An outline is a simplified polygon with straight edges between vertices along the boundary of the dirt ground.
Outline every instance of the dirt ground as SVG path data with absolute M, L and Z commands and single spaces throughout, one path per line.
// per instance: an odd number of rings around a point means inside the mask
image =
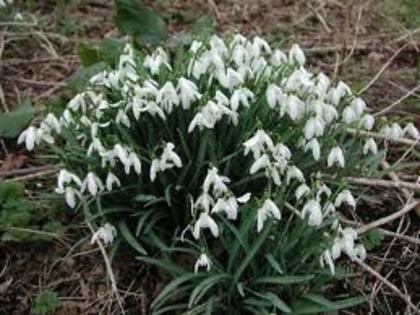
M 420 120 L 420 1 L 368 0 L 312 0 L 160 0 L 147 1 L 168 24 L 170 33 L 190 32 L 199 23 L 213 26 L 220 33 L 236 30 L 246 34 L 263 34 L 269 38 L 283 41 L 286 48 L 296 41 L 305 49 L 311 68 L 347 82 L 355 90 L 370 86 L 363 96 L 372 111 L 394 104 L 387 116 L 414 119 L 418 128 Z M 97 42 L 106 37 L 119 35 L 113 23 L 112 1 L 86 0 L 59 10 L 54 1 L 36 1 L 33 10 L 38 19 L 36 25 L 16 26 L 0 23 L 0 78 L 2 111 L 7 112 L 24 99 L 28 99 L 39 108 L 56 98 L 69 76 L 79 67 L 76 47 L 83 42 Z M 89 244 L 89 229 L 84 225 L 81 216 L 67 212 L 56 216 L 69 227 L 50 243 L 0 244 L 0 314 L 29 314 L 36 295 L 47 289 L 58 293 L 61 305 L 56 314 L 119 314 L 118 302 L 111 296 L 110 286 L 101 254 L 97 248 Z M 420 303 L 420 264 L 419 247 L 420 217 L 414 211 L 383 227 L 394 234 L 386 235 L 380 246 L 370 251 L 366 263 L 395 286 L 416 305 Z M 112 263 L 119 290 L 125 301 L 128 314 L 148 314 L 148 304 L 161 286 L 158 277 L 148 268 L 132 259 L 129 254 L 116 256 Z M 336 289 L 352 292 L 371 292 L 372 302 L 345 314 L 411 314 L 404 300 L 383 282 L 362 268 L 356 267 L 360 275 L 354 279 L 343 281 Z M 2 139 L 0 151 L 0 181 L 2 172 L 18 169 L 30 169 L 41 164 L 35 155 L 28 155 L 15 146 L 14 141 Z M 364 223 L 400 209 L 402 194 L 399 190 L 375 189 L 376 199 L 389 206 L 366 204 L 366 213 L 354 213 L 352 217 Z M 420 175 L 420 161 L 418 153 L 405 155 L 411 167 L 400 172 L 399 177 L 413 180 Z M 51 178 L 52 173 L 45 174 L 34 172 L 32 177 L 20 179 L 30 183 Z M 23 162 L 3 167 L 9 157 L 24 156 Z M 22 177 L 13 173 L 7 178 Z M 412 5 L 405 9 L 404 2 Z M 396 158 L 390 154 L 389 162 Z

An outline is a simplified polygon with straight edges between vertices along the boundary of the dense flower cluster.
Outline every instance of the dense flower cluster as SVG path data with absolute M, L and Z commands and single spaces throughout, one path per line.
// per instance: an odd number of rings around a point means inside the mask
M 202 181 L 201 194 L 191 199 L 191 222 L 185 231 L 190 231 L 194 239 L 206 239 L 206 229 L 217 239 L 220 233 L 217 215 L 225 215 L 228 220 L 235 221 L 240 216 L 242 205 L 255 205 L 256 232 L 261 233 L 268 220 L 281 221 L 285 212 L 276 195 L 291 188 L 295 196 L 287 198 L 299 212 L 302 219 L 315 228 L 327 224 L 331 230 L 331 241 L 320 258 L 321 265 L 327 265 L 334 273 L 334 261 L 343 253 L 352 259 L 365 257 L 366 253 L 362 245 L 356 243 L 357 234 L 353 229 L 340 226 L 336 216 L 336 209 L 346 205 L 356 208 L 356 200 L 348 189 L 329 187 L 319 179 L 323 169 L 333 171 L 347 167 L 347 158 L 356 153 L 347 151 L 342 139 L 347 127 L 370 131 L 375 127 L 375 117 L 365 112 L 367 106 L 343 81 L 334 86 L 323 72 L 315 75 L 304 68 L 305 55 L 298 45 L 293 45 L 288 54 L 273 48 L 259 36 L 249 40 L 241 35 L 235 35 L 228 42 L 214 35 L 208 43 L 195 41 L 191 44 L 186 64 L 174 65 L 168 53 L 161 48 L 144 57 L 130 45 L 126 46 L 116 68 L 101 72 L 91 78 L 89 87 L 70 101 L 60 117 L 48 114 L 38 127 L 28 127 L 17 140 L 31 150 L 40 142 L 52 144 L 56 141 L 67 141 L 65 135 L 70 129 L 89 161 L 98 160 L 99 167 L 86 162 L 85 172 L 62 169 L 58 177 L 56 192 L 64 195 L 68 205 L 74 208 L 81 199 L 95 196 L 128 184 L 133 175 L 155 184 L 165 173 L 181 171 L 189 166 L 186 143 L 179 139 L 180 135 L 198 137 L 207 131 L 226 130 L 248 130 L 239 148 L 228 148 L 232 152 L 239 151 L 240 158 L 248 163 L 243 165 L 243 177 L 265 178 L 264 186 L 258 185 L 258 191 L 245 190 L 236 196 L 232 177 L 222 174 L 216 159 L 211 162 Z M 144 136 L 136 131 L 150 120 L 160 122 L 161 130 L 169 130 L 156 146 L 150 147 L 151 143 L 134 144 Z M 382 127 L 381 132 L 389 139 L 405 137 L 419 138 L 419 133 L 412 123 L 402 127 L 395 123 Z M 361 155 L 377 154 L 378 148 L 374 138 L 360 139 L 363 143 L 360 150 Z M 209 270 L 212 264 L 205 248 L 194 269 L 204 267 Z M 109 226 L 95 236 L 107 242 L 113 240 L 114 232 Z M 302 156 L 317 167 L 300 164 Z M 254 117 L 259 117 L 250 128 L 247 122 Z M 181 127 L 181 122 L 186 120 L 185 128 Z

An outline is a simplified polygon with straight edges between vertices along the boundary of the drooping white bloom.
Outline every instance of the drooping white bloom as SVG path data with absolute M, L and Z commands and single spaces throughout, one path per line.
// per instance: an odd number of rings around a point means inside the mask
M 219 230 L 217 225 L 213 218 L 207 213 L 203 212 L 199 215 L 199 219 L 195 222 L 194 227 L 192 233 L 195 239 L 199 239 L 201 232 L 201 230 L 206 229 L 210 229 L 210 231 L 214 237 L 218 237 L 219 233 Z
M 322 72 L 318 74 L 317 78 L 317 82 L 314 88 L 314 92 L 323 100 L 327 94 L 328 89 L 330 86 L 330 81 L 328 77 L 323 73 Z
M 87 190 L 92 196 L 96 196 L 96 194 L 104 189 L 104 186 L 101 180 L 95 173 L 91 172 L 89 172 L 86 177 L 82 184 L 81 188 L 81 192 L 83 192 Z
M 249 89 L 245 88 L 239 88 L 234 91 L 231 97 L 230 102 L 230 106 L 232 110 L 236 112 L 238 109 L 240 105 L 242 105 L 246 107 L 249 107 L 249 100 L 252 100 L 254 97 L 254 93 L 252 93 Z
M 112 225 L 108 223 L 106 223 L 106 224 L 98 229 L 93 235 L 91 239 L 91 244 L 93 244 L 99 241 L 103 242 L 106 246 L 107 245 L 113 242 L 115 237 L 117 233 L 116 228 Z
M 362 245 L 355 245 L 355 241 L 357 238 L 357 232 L 353 228 L 340 229 L 338 237 L 334 241 L 331 251 L 332 257 L 334 260 L 340 257 L 341 253 L 345 253 L 349 258 L 353 260 L 358 259 L 364 260 L 366 256 L 366 251 Z
M 373 116 L 369 114 L 365 114 L 361 119 L 360 124 L 365 130 L 372 130 L 375 122 L 375 120 Z
M 196 54 L 201 47 L 203 47 L 203 43 L 199 41 L 195 40 L 191 43 L 190 50 L 193 54 Z
M 316 200 L 320 202 L 322 198 L 322 195 L 325 195 L 326 197 L 330 197 L 332 193 L 330 188 L 327 185 L 323 184 L 317 189 L 316 198 Z
M 270 199 L 266 199 L 262 207 L 257 210 L 257 233 L 261 232 L 262 229 L 265 221 L 270 218 L 275 218 L 273 219 L 280 220 L 281 218 L 281 214 L 279 209 L 274 202 Z
M 288 185 L 292 179 L 296 179 L 300 182 L 304 182 L 305 181 L 304 176 L 301 170 L 295 166 L 289 166 L 287 172 L 286 177 L 286 181 Z
M 264 154 L 259 157 L 259 158 L 255 160 L 251 167 L 249 172 L 250 174 L 254 174 L 261 170 L 261 169 L 265 169 L 269 167 L 270 166 L 270 162 L 269 158 L 267 154 Z
M 143 66 L 147 69 L 149 69 L 152 75 L 157 75 L 160 71 L 161 66 L 164 65 L 167 69 L 171 71 L 172 69 L 169 63 L 169 59 L 167 53 L 160 47 L 155 50 L 155 52 L 151 55 L 146 56 L 145 61 L 144 59 Z
M 348 189 L 344 189 L 346 190 L 341 191 L 337 196 L 334 203 L 335 207 L 339 207 L 344 203 L 346 203 L 354 209 L 356 208 L 356 202 L 353 196 L 349 190 Z
M 171 168 L 175 166 L 179 168 L 183 167 L 182 166 L 182 162 L 181 159 L 174 151 L 175 146 L 172 142 L 168 142 L 165 147 L 162 154 L 160 163 L 162 164 L 160 166 L 162 170 L 167 170 L 165 169 Z
M 283 115 L 286 108 L 285 106 L 287 101 L 287 98 L 280 87 L 274 84 L 270 84 L 267 88 L 266 93 L 266 97 L 268 105 L 272 108 L 275 108 L 276 106 L 280 106 L 284 108 L 284 109 L 281 114 Z
M 404 135 L 409 136 L 415 139 L 419 139 L 420 137 L 419 131 L 418 130 L 414 125 L 413 123 L 407 123 L 403 130 L 404 134 Z
M 246 203 L 250 200 L 251 196 L 251 193 L 247 193 L 235 199 L 240 203 L 244 204 Z
M 181 77 L 178 82 L 177 90 L 178 90 L 180 101 L 182 105 L 183 109 L 189 109 L 192 103 L 196 100 L 200 99 L 201 95 L 198 91 L 198 89 L 195 83 L 189 80 L 182 77 Z
M 21 143 L 25 142 L 26 149 L 29 151 L 33 150 L 36 144 L 38 144 L 40 140 L 38 136 L 38 132 L 37 128 L 30 126 L 25 130 L 21 133 L 18 139 L 18 144 L 23 144 Z
M 345 107 L 342 113 L 342 121 L 348 124 L 349 124 L 357 120 L 357 114 L 352 106 L 348 106 L 346 107 Z
M 156 178 L 157 173 L 160 171 L 160 160 L 158 159 L 153 159 L 151 164 L 150 171 L 150 178 L 153 183 Z
M 224 70 L 220 70 L 216 73 L 216 77 L 220 84 L 225 88 L 231 91 L 236 87 L 241 84 L 243 83 L 243 79 L 239 73 L 231 68 L 228 68 L 226 72 Z
M 229 220 L 235 220 L 237 219 L 238 211 L 238 204 L 237 199 L 233 196 L 232 196 L 228 198 L 219 198 L 216 202 L 211 211 L 212 213 L 216 213 L 225 212 Z
M 302 218 L 304 218 L 308 213 L 309 217 L 308 224 L 312 226 L 320 226 L 322 222 L 323 217 L 320 204 L 317 200 L 313 199 L 310 199 L 304 206 L 302 210 Z
M 118 112 L 115 120 L 117 124 L 121 124 L 127 127 L 128 128 L 130 128 L 130 120 L 128 116 L 127 115 L 124 110 L 120 109 Z
M 73 209 L 76 205 L 76 196 L 79 196 L 79 191 L 74 188 L 69 186 L 65 188 L 65 199 L 68 206 Z
M 340 101 L 342 98 L 348 94 L 351 94 L 351 90 L 349 86 L 343 82 L 341 80 L 336 87 L 331 89 L 330 90 L 329 95 L 329 99 L 332 104 L 336 106 Z
M 327 163 L 328 167 L 332 167 L 335 164 L 340 167 L 344 168 L 345 162 L 343 152 L 340 147 L 335 147 L 333 148 L 332 148 L 329 154 L 327 159 Z
M 156 102 L 162 109 L 168 113 L 172 112 L 174 107 L 180 104 L 180 99 L 172 82 L 169 81 L 165 83 L 165 84 L 158 92 L 156 98 Z
M 358 97 L 352 101 L 351 106 L 358 117 L 359 117 L 363 114 L 367 107 L 366 103 L 360 98 Z
M 275 49 L 271 56 L 270 61 L 272 65 L 276 67 L 280 66 L 286 62 L 287 61 L 287 57 L 285 53 L 278 49 Z
M 294 95 L 292 95 L 288 97 L 287 102 L 287 112 L 290 117 L 293 121 L 296 121 L 302 118 L 305 112 L 305 103 L 297 97 Z
M 116 185 L 118 187 L 122 186 L 121 185 L 121 183 L 117 176 L 111 172 L 109 172 L 106 179 L 106 187 L 108 191 L 112 191 L 113 190 L 113 186 Z
M 128 158 L 130 162 L 130 166 L 132 166 L 134 167 L 134 171 L 139 175 L 141 174 L 141 162 L 137 155 L 133 152 L 131 152 L 128 157 Z
M 82 186 L 82 182 L 78 176 L 64 169 L 61 169 L 59 173 L 57 180 L 57 187 L 55 191 L 58 193 L 63 194 L 67 185 L 73 183 L 80 187 Z
M 370 139 L 367 139 L 363 147 L 363 154 L 366 155 L 370 152 L 375 155 L 379 152 L 378 151 L 377 145 L 374 139 L 372 138 L 368 138 Z
M 317 117 L 311 117 L 306 123 L 304 129 L 305 138 L 308 140 L 312 139 L 312 138 L 321 136 L 324 132 L 324 129 L 325 125 L 322 119 L 320 119 Z
M 197 273 L 198 273 L 199 269 L 203 267 L 206 268 L 207 272 L 210 271 L 211 267 L 211 261 L 208 256 L 204 253 L 202 253 L 197 260 L 194 267 L 194 272 Z
M 381 133 L 386 137 L 392 140 L 395 140 L 403 137 L 404 136 L 404 132 L 400 125 L 397 123 L 392 123 L 391 126 L 386 126 L 381 129 Z
M 305 64 L 306 58 L 304 53 L 298 44 L 293 44 L 289 52 L 289 61 L 292 62 L 296 62 L 301 66 L 303 66 Z
M 307 185 L 303 183 L 296 189 L 295 193 L 295 197 L 298 202 L 303 196 L 304 196 L 310 193 L 310 189 Z
M 245 142 L 243 144 L 245 148 L 245 150 L 244 154 L 246 155 L 251 151 L 253 152 L 254 158 L 255 159 L 256 159 L 261 156 L 262 152 L 266 149 L 273 151 L 274 149 L 274 145 L 272 140 L 268 134 L 264 131 L 264 130 L 260 129 L 256 131 L 256 133 L 252 137 Z
M 271 48 L 267 42 L 263 39 L 257 36 L 255 37 L 254 38 L 252 44 L 252 53 L 254 57 L 259 57 L 262 51 L 269 54 L 271 53 Z
M 209 42 L 211 49 L 221 56 L 223 56 L 227 51 L 228 50 L 226 45 L 223 39 L 222 39 L 216 35 L 213 35 L 210 40 Z
M 320 157 L 320 145 L 317 139 L 316 138 L 312 138 L 305 146 L 305 152 L 306 152 L 311 149 L 312 155 L 315 161 L 319 161 Z
M 50 113 L 46 116 L 46 117 L 41 124 L 40 128 L 41 128 L 50 133 L 53 131 L 55 131 L 58 135 L 61 131 L 61 125 L 59 121 L 54 114 Z
M 218 169 L 215 167 L 211 167 L 213 168 L 209 169 L 206 177 L 203 184 L 203 190 L 205 193 L 209 192 L 212 187 L 213 191 L 216 196 L 221 195 L 228 191 L 228 189 L 226 185 L 226 183 L 230 183 L 230 179 L 228 177 L 219 175 L 218 173 Z

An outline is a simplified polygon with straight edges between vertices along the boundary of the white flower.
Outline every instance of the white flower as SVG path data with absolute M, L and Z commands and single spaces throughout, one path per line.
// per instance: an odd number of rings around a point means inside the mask
M 310 189 L 306 184 L 302 184 L 296 189 L 295 193 L 295 197 L 298 202 L 303 196 L 304 196 L 310 193 Z
M 33 150 L 36 144 L 38 144 L 40 140 L 38 136 L 38 132 L 37 128 L 30 126 L 25 130 L 21 133 L 18 139 L 18 144 L 23 144 L 21 143 L 25 142 L 26 149 L 29 151 Z
M 171 168 L 175 166 L 179 168 L 183 167 L 182 166 L 182 162 L 180 157 L 173 151 L 175 147 L 173 143 L 168 142 L 165 147 L 162 154 L 160 162 L 160 167 L 163 171 L 164 170 Z
M 190 47 L 190 51 L 194 54 L 196 54 L 201 47 L 203 47 L 203 43 L 199 41 L 195 40 L 194 40 L 191 45 Z
M 276 49 L 275 49 L 271 56 L 270 61 L 272 65 L 277 67 L 282 65 L 283 64 L 287 61 L 287 57 L 285 53 L 280 50 Z
M 235 199 L 240 203 L 244 203 L 243 204 L 247 203 L 250 199 L 251 197 L 251 193 L 247 193 Z
M 216 35 L 213 35 L 210 40 L 209 42 L 211 49 L 212 50 L 216 52 L 220 55 L 224 55 L 227 51 L 227 47 L 223 39 L 222 39 Z
M 70 208 L 74 208 L 76 205 L 76 196 L 79 196 L 79 192 L 74 188 L 72 187 L 66 187 L 65 190 L 65 199 L 67 204 Z
M 294 178 L 301 182 L 303 182 L 305 181 L 304 176 L 300 169 L 295 166 L 289 166 L 287 172 L 286 177 L 286 181 L 288 185 L 293 178 Z
M 172 70 L 171 66 L 169 64 L 169 60 L 168 56 L 165 51 L 161 48 L 159 46 L 151 56 L 150 55 L 146 56 L 145 61 L 144 59 L 143 66 L 148 69 L 149 69 L 152 75 L 155 75 L 159 73 L 160 69 L 160 68 L 163 64 L 168 70 Z
M 200 235 L 202 229 L 210 229 L 210 231 L 214 237 L 218 237 L 219 233 L 219 230 L 217 225 L 213 218 L 207 213 L 203 212 L 199 215 L 199 219 L 195 222 L 194 227 L 192 233 L 195 239 L 199 239 Z
M 340 207 L 343 203 L 347 203 L 349 205 L 354 209 L 356 208 L 356 202 L 353 196 L 349 190 L 345 189 L 346 190 L 341 191 L 337 196 L 334 203 L 335 207 Z
M 150 171 L 150 178 L 153 183 L 156 178 L 157 172 L 161 171 L 160 170 L 160 160 L 158 159 L 153 159 L 151 164 Z
M 340 81 L 337 86 L 337 87 L 330 89 L 329 95 L 329 99 L 334 106 L 338 105 L 338 104 L 343 97 L 351 93 L 351 91 L 350 87 L 346 84 L 344 82 Z
M 109 172 L 106 179 L 106 187 L 108 191 L 112 191 L 113 189 L 114 184 L 119 187 L 121 186 L 121 183 L 117 176 L 115 175 L 111 172 Z
M 272 108 L 274 108 L 279 105 L 283 105 L 283 108 L 286 109 L 284 105 L 287 101 L 287 97 L 286 96 L 283 92 L 281 88 L 274 84 L 270 84 L 267 88 L 266 93 L 266 97 L 268 105 Z
M 116 117 L 115 120 L 117 124 L 121 124 L 127 127 L 128 128 L 130 128 L 130 120 L 126 113 L 125 114 L 124 110 L 120 109 L 118 112 Z
M 270 165 L 269 157 L 265 154 L 264 154 L 255 160 L 251 167 L 249 172 L 250 174 L 254 174 L 261 170 L 261 169 L 265 169 L 269 167 Z
M 312 151 L 312 155 L 315 161 L 319 161 L 320 157 L 320 145 L 317 139 L 316 138 L 312 138 L 305 146 L 305 151 L 306 153 L 309 149 L 310 150 Z
M 368 138 L 370 139 L 367 139 L 363 147 L 363 154 L 366 155 L 370 152 L 375 155 L 379 152 L 378 151 L 377 145 L 374 139 L 372 138 Z
M 306 123 L 304 129 L 305 138 L 308 140 L 312 139 L 313 137 L 317 137 L 321 136 L 324 132 L 324 129 L 325 125 L 323 121 L 317 117 L 311 117 Z
M 128 157 L 128 158 L 130 162 L 130 166 L 131 164 L 134 168 L 135 172 L 139 175 L 141 174 L 141 164 L 140 160 L 137 155 L 133 152 L 131 152 Z
M 382 134 L 386 137 L 390 139 L 395 140 L 403 137 L 404 136 L 404 132 L 400 125 L 396 123 L 394 123 L 390 125 L 392 126 L 386 126 L 381 129 Z
M 268 218 L 272 217 L 277 220 L 281 220 L 281 214 L 279 209 L 274 202 L 270 199 L 266 199 L 262 207 L 257 210 L 257 230 L 258 234 L 262 230 L 264 223 Z
M 261 154 L 264 149 L 265 148 L 269 150 L 274 150 L 274 145 L 272 140 L 267 134 L 264 130 L 258 129 L 260 130 L 257 130 L 253 137 L 252 137 L 242 144 L 245 146 L 245 150 L 244 154 L 246 155 L 251 151 L 253 152 L 254 158 L 255 159 L 257 159 Z
M 78 186 L 80 187 L 82 186 L 82 182 L 78 176 L 64 169 L 61 169 L 59 173 L 57 180 L 57 188 L 54 190 L 58 193 L 62 194 L 66 191 L 64 186 L 73 182 L 74 183 Z
M 352 123 L 353 122 L 357 119 L 357 114 L 352 106 L 349 106 L 345 107 L 342 113 L 342 121 L 348 124 Z
M 211 211 L 212 213 L 216 213 L 225 212 L 229 220 L 236 220 L 238 213 L 238 206 L 237 199 L 233 196 L 226 199 L 225 198 L 221 198 L 217 199 L 217 200 Z
M 235 90 L 232 95 L 230 101 L 230 106 L 232 110 L 236 112 L 238 109 L 240 105 L 242 105 L 246 107 L 249 107 L 249 101 L 250 99 L 251 101 L 254 96 L 254 95 L 249 89 L 245 88 L 240 88 L 236 90 Z
M 334 147 L 330 152 L 327 159 L 327 163 L 328 167 L 332 167 L 335 163 L 336 164 L 341 167 L 344 168 L 345 162 L 344 156 L 342 151 L 340 147 Z
M 364 260 L 366 256 L 366 251 L 363 245 L 357 245 L 356 247 L 354 243 L 357 238 L 357 233 L 354 229 L 350 228 L 346 228 L 344 229 L 340 229 L 338 237 L 334 241 L 333 246 L 331 250 L 332 257 L 334 260 L 340 257 L 342 252 L 346 254 L 349 258 L 353 260 L 358 259 Z
M 93 244 L 99 241 L 101 241 L 106 245 L 112 243 L 117 233 L 116 228 L 112 225 L 108 223 L 107 222 L 104 226 L 99 228 L 93 235 L 91 239 L 91 244 Z
M 104 186 L 102 182 L 98 176 L 94 173 L 93 172 L 89 172 L 86 177 L 82 184 L 81 191 L 82 192 L 86 191 L 87 190 L 92 196 L 96 196 L 96 194 L 104 189 Z
M 305 112 L 305 103 L 297 97 L 294 95 L 292 95 L 288 97 L 287 104 L 287 112 L 291 119 L 294 121 L 298 120 L 302 118 Z
M 358 117 L 360 117 L 366 109 L 366 104 L 362 99 L 357 97 L 352 101 L 351 105 L 355 112 Z
M 320 204 L 317 200 L 313 199 L 310 199 L 304 206 L 301 214 L 303 219 L 308 213 L 309 215 L 309 222 L 308 220 L 309 225 L 314 226 L 320 226 L 322 222 L 323 217 Z
M 198 91 L 198 89 L 195 83 L 189 80 L 182 77 L 181 77 L 178 82 L 177 91 L 178 89 L 180 101 L 182 105 L 183 109 L 189 109 L 192 103 L 196 100 L 200 99 L 201 95 Z
M 322 99 L 324 99 L 330 86 L 330 81 L 328 77 L 323 73 L 322 72 L 318 74 L 317 78 L 317 82 L 314 88 L 314 92 Z
M 270 54 L 271 52 L 271 48 L 267 42 L 263 39 L 257 36 L 255 37 L 254 38 L 252 44 L 252 51 L 254 56 L 256 57 L 260 56 L 261 52 L 262 51 L 263 51 Z
M 419 139 L 420 137 L 419 131 L 418 130 L 414 125 L 413 123 L 407 123 L 403 130 L 405 136 L 406 135 L 407 135 L 415 139 Z
M 204 253 L 202 253 L 199 257 L 195 264 L 194 268 L 194 272 L 197 273 L 198 273 L 199 269 L 202 267 L 206 268 L 207 272 L 210 271 L 211 265 L 212 264 L 208 256 Z
M 323 194 L 324 194 L 328 197 L 330 197 L 332 193 L 330 189 L 327 185 L 323 184 L 322 186 L 318 188 L 316 195 L 316 198 L 319 202 L 321 199 Z
M 369 114 L 367 114 L 363 116 L 360 122 L 360 124 L 364 129 L 368 130 L 372 130 L 373 126 L 374 126 L 375 120 L 373 116 Z
M 206 177 L 203 184 L 203 191 L 206 193 L 210 191 L 211 187 L 213 187 L 213 191 L 215 195 L 221 195 L 229 190 L 225 184 L 230 182 L 229 178 L 225 176 L 220 176 L 218 173 L 218 169 L 215 167 L 211 167 L 213 168 L 209 169 Z
M 168 113 L 171 113 L 174 107 L 175 106 L 179 105 L 180 101 L 180 99 L 172 82 L 169 81 L 165 83 L 165 84 L 158 92 L 156 98 L 156 102 L 162 109 Z
M 226 72 L 224 70 L 220 70 L 216 73 L 216 77 L 221 85 L 225 88 L 231 91 L 238 85 L 243 83 L 243 80 L 240 74 L 236 71 L 231 68 L 228 68 Z
M 50 113 L 49 113 L 43 121 L 40 127 L 48 132 L 50 132 L 55 131 L 58 135 L 61 131 L 61 125 L 59 121 L 54 114 Z
M 305 64 L 306 58 L 304 53 L 298 44 L 293 44 L 289 52 L 289 61 L 292 62 L 296 62 L 301 66 L 303 66 Z

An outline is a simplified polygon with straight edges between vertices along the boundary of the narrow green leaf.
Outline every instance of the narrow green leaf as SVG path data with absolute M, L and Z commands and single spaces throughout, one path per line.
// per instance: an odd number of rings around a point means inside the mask
M 17 137 L 24 128 L 27 127 L 30 122 L 33 118 L 36 111 L 32 106 L 29 101 L 25 101 L 19 105 L 12 111 L 2 115 L 0 112 L 0 137 L 11 138 Z
M 130 246 L 131 246 L 139 252 L 139 253 L 143 255 L 147 255 L 147 253 L 145 249 L 141 246 L 137 240 L 130 231 L 128 227 L 124 221 L 120 221 L 118 225 L 119 225 L 119 229 L 122 235 Z
M 298 283 L 307 282 L 311 280 L 316 276 L 314 275 L 303 275 L 299 276 L 268 276 L 259 278 L 253 283 L 258 284 L 277 284 L 281 285 L 290 284 L 294 284 Z

